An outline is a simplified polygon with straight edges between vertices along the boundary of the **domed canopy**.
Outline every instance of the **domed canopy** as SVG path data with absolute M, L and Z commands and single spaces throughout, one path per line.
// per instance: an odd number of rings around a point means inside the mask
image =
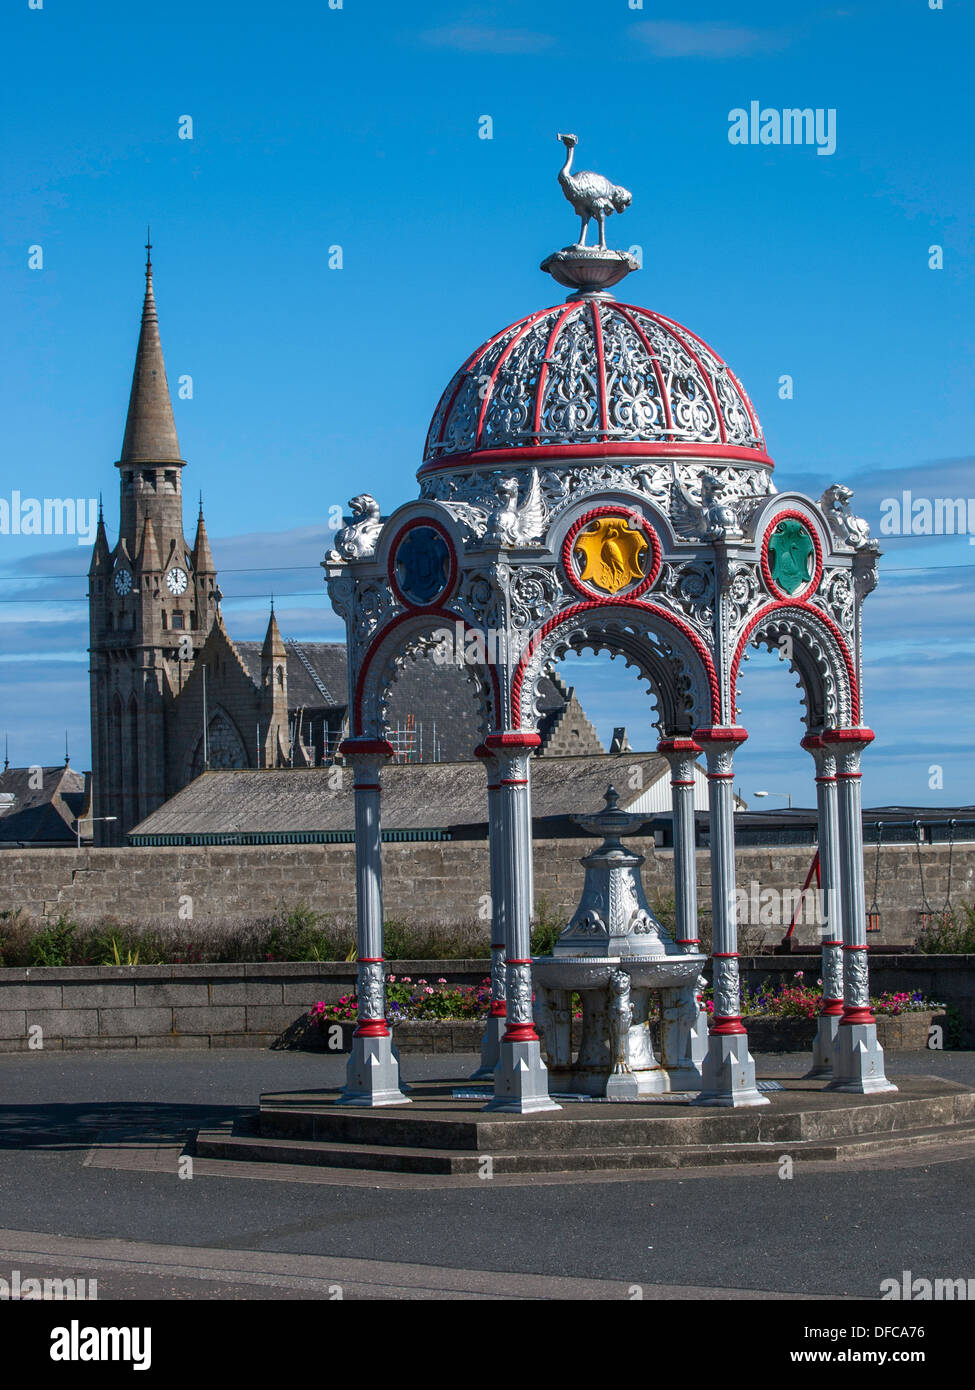
M 725 363 L 696 335 L 664 315 L 604 297 L 580 297 L 533 314 L 497 333 L 471 355 L 451 380 L 433 415 L 424 452 L 425 467 L 464 461 L 491 463 L 511 450 L 542 448 L 556 457 L 623 455 L 660 455 L 712 457 L 770 465 L 759 420 L 743 387 Z

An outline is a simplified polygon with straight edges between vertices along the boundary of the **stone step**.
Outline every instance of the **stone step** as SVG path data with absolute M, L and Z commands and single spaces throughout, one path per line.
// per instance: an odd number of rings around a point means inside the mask
M 564 1153 L 581 1149 L 703 1148 L 718 1144 L 795 1145 L 802 1142 L 886 1134 L 962 1123 L 975 1116 L 975 1094 L 960 1085 L 927 1078 L 926 1094 L 911 1095 L 910 1078 L 895 1095 L 841 1096 L 824 1091 L 817 1083 L 775 1094 L 774 1106 L 742 1109 L 699 1109 L 667 1101 L 631 1104 L 567 1104 L 563 1110 L 534 1116 L 485 1115 L 476 1102 L 456 1102 L 449 1113 L 442 1101 L 417 1093 L 415 1105 L 390 1110 L 346 1109 L 330 1103 L 332 1096 L 262 1097 L 257 1130 L 264 1139 L 444 1151 L 468 1154 L 538 1152 Z
M 700 1167 L 778 1162 L 784 1152 L 797 1161 L 842 1161 L 959 1142 L 975 1142 L 975 1120 L 967 1122 L 867 1136 L 847 1136 L 831 1142 L 805 1140 L 785 1146 L 771 1142 L 743 1144 L 728 1143 L 704 1145 L 573 1148 L 565 1151 L 533 1150 L 479 1154 L 427 1147 L 334 1143 L 310 1140 L 273 1138 L 246 1132 L 247 1125 L 200 1131 L 194 1148 L 197 1156 L 206 1158 L 394 1173 L 438 1175 L 479 1175 L 485 1158 L 490 1157 L 493 1175 Z

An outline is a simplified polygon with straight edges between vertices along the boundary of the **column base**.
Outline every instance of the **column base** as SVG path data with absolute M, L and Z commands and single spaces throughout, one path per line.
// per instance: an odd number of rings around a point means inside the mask
M 469 1079 L 474 1080 L 488 1079 L 492 1077 L 500 1059 L 500 1044 L 508 1023 L 504 1016 L 497 1017 L 489 1015 L 486 1020 L 485 1029 L 482 1036 L 480 1062 L 478 1067 Z
M 377 1107 L 410 1103 L 409 1097 L 400 1089 L 399 1065 L 391 1036 L 365 1037 L 353 1035 L 351 1052 L 347 1066 L 346 1086 L 335 1104 L 365 1107 Z
M 769 1099 L 758 1091 L 756 1085 L 754 1062 L 748 1050 L 747 1034 L 718 1034 L 713 1032 L 709 1035 L 707 1053 L 702 1064 L 702 1088 L 700 1094 L 691 1101 L 691 1105 L 730 1107 L 769 1105 Z
M 845 1093 L 862 1094 L 897 1091 L 897 1087 L 887 1080 L 884 1069 L 884 1052 L 878 1041 L 876 1023 L 843 1025 L 838 1026 L 833 1063 L 833 1078 L 826 1089 Z
M 644 1092 L 641 1089 L 640 1078 L 632 1072 L 613 1072 L 606 1080 L 604 1093 L 607 1099 L 622 1101 L 637 1101 Z
M 810 1070 L 804 1074 L 804 1079 L 828 1079 L 834 1076 L 834 1061 L 840 1018 L 839 1014 L 820 1014 L 817 1021 L 817 1031 L 812 1050 L 812 1064 Z
M 522 1114 L 561 1109 L 550 1097 L 548 1091 L 548 1073 L 541 1057 L 540 1042 L 536 1040 L 524 1042 L 501 1042 L 500 1059 L 494 1072 L 495 1090 L 494 1097 L 483 1109 L 487 1111 Z

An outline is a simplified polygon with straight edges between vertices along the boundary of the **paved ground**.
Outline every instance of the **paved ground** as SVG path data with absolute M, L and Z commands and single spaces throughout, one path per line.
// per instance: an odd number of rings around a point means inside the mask
M 886 1277 L 975 1278 L 971 1235 L 975 1185 L 975 1144 L 855 1164 L 798 1164 L 792 1181 L 780 1180 L 777 1166 L 624 1175 L 595 1181 L 590 1175 L 457 1183 L 311 1172 L 298 1181 L 219 1173 L 219 1166 L 198 1161 L 189 1181 L 172 1170 L 185 1131 L 220 1122 L 253 1107 L 259 1092 L 338 1084 L 343 1061 L 319 1055 L 216 1050 L 204 1052 L 9 1054 L 0 1057 L 0 1271 L 98 1278 L 101 1298 L 305 1298 L 364 1297 L 493 1298 L 509 1291 L 522 1298 L 626 1297 L 637 1284 L 647 1298 L 837 1297 L 876 1298 Z M 932 1074 L 975 1085 L 975 1053 L 891 1054 L 889 1073 Z M 408 1079 L 465 1074 L 476 1059 L 407 1057 L 403 1066 Z M 795 1074 L 802 1058 L 759 1057 L 759 1075 Z

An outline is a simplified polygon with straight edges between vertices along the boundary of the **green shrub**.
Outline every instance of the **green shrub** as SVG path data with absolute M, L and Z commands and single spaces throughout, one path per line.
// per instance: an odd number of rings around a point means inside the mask
M 543 896 L 536 899 L 534 920 L 530 937 L 530 952 L 533 956 L 550 954 L 559 935 L 567 924 L 568 920 L 552 908 L 547 898 Z
M 916 940 L 917 949 L 922 953 L 933 954 L 975 954 L 975 906 L 963 903 L 960 915 L 957 909 L 938 914 L 928 926 L 921 929 Z
M 61 915 L 54 924 L 34 934 L 29 943 L 29 964 L 37 966 L 66 966 L 76 963 L 75 958 L 78 951 L 78 943 L 76 939 L 77 928 L 75 923 Z

